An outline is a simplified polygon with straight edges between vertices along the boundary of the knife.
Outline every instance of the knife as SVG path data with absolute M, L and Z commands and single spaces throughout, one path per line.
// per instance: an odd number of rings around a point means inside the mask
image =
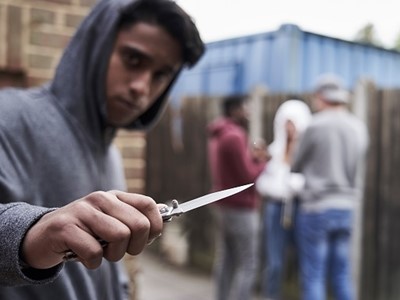
M 160 208 L 160 213 L 164 222 L 168 222 L 171 221 L 173 216 L 178 216 L 182 214 L 195 209 L 217 201 L 233 195 L 238 193 L 248 188 L 255 184 L 253 183 L 240 186 L 215 192 L 208 194 L 180 204 L 175 199 L 171 201 L 171 206 L 167 206 Z M 73 251 L 69 250 L 64 253 L 63 261 L 75 261 L 78 257 Z M 103 248 L 108 244 L 106 241 L 99 239 L 98 241 Z
M 160 208 L 160 213 L 162 217 L 164 222 L 169 222 L 173 216 L 178 216 L 182 214 L 214 202 L 220 200 L 238 193 L 248 188 L 254 184 L 252 183 L 244 185 L 219 191 L 205 195 L 183 203 L 179 204 L 177 200 L 172 200 L 171 206 L 165 207 Z

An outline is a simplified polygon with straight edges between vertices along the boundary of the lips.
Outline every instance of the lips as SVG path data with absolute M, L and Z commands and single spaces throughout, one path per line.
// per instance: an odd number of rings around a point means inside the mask
M 124 108 L 129 110 L 132 111 L 139 111 L 141 110 L 139 105 L 137 105 L 137 103 L 138 101 L 133 100 L 129 100 L 125 98 L 118 98 L 118 100 L 117 100 Z

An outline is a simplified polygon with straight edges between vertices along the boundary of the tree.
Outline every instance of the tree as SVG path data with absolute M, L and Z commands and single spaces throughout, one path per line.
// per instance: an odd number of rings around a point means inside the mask
M 373 24 L 372 23 L 368 23 L 363 27 L 359 30 L 355 36 L 354 41 L 366 44 L 371 45 L 382 47 L 382 44 L 376 34 L 375 28 Z
M 400 51 L 400 31 L 397 35 L 396 41 L 395 41 L 393 49 L 399 51 Z

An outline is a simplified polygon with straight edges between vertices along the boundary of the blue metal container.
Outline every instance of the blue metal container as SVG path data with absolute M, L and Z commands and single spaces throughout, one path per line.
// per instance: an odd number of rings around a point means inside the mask
M 347 87 L 351 89 L 359 79 L 367 78 L 375 82 L 377 86 L 387 88 L 400 87 L 400 52 L 339 39 L 303 31 L 297 25 L 285 24 L 276 31 L 224 40 L 208 43 L 205 55 L 193 69 L 184 71 L 181 75 L 171 94 L 173 100 L 177 100 L 184 96 L 204 95 L 209 96 L 219 96 L 234 93 L 248 93 L 254 86 L 263 85 L 272 93 L 303 93 L 311 91 L 316 77 L 321 73 L 332 72 L 341 76 L 344 80 Z

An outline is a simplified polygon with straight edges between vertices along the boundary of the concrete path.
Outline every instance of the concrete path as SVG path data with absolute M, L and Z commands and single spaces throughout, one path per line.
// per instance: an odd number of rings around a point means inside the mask
M 139 266 L 139 273 L 137 278 L 138 290 L 138 300 L 212 300 L 213 288 L 211 278 L 205 274 L 192 271 L 182 267 L 174 266 L 161 260 L 159 256 L 150 252 L 145 252 L 138 256 Z
M 138 300 L 213 300 L 213 285 L 212 278 L 206 274 L 189 270 L 184 267 L 175 266 L 162 260 L 160 256 L 150 251 L 146 251 L 138 256 L 139 272 L 137 279 L 138 291 Z M 258 300 L 262 299 L 255 296 L 253 300 Z

